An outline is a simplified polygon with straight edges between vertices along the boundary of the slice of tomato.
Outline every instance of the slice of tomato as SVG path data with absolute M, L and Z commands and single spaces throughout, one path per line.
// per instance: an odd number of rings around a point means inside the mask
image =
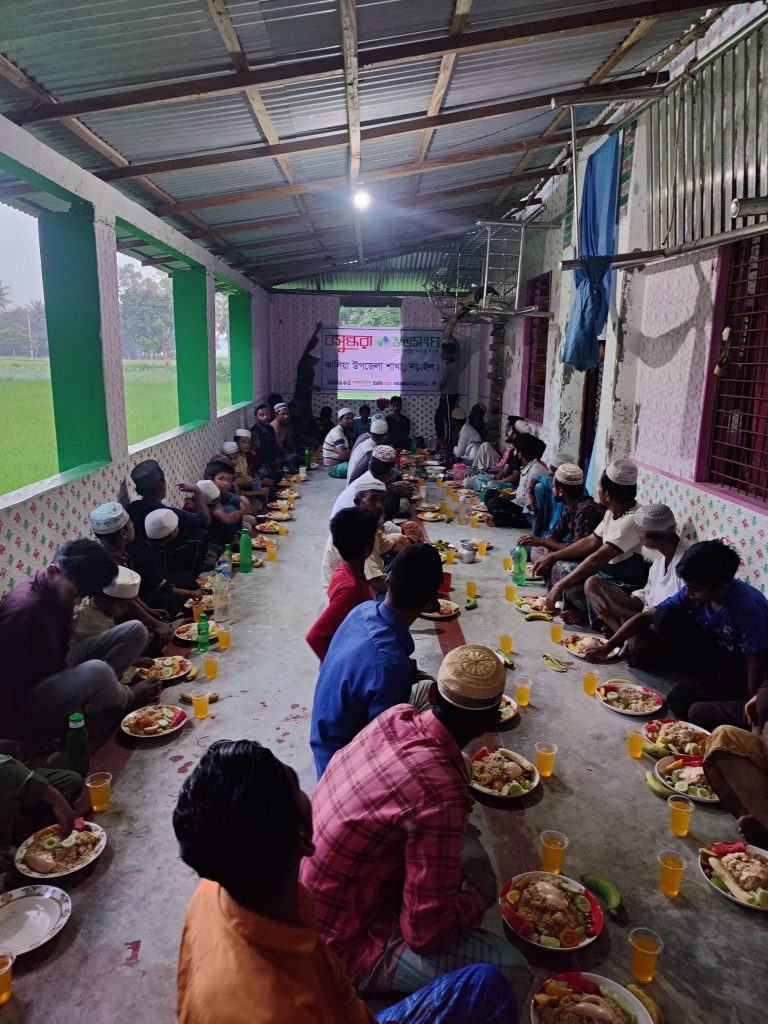
M 490 752 L 486 745 L 482 747 L 469 758 L 473 761 L 479 760 L 488 755 Z
M 525 917 L 513 910 L 511 906 L 508 905 L 501 908 L 502 915 L 506 922 L 521 936 L 526 937 L 532 933 L 533 929 L 532 923 Z
M 742 842 L 721 842 L 723 843 L 712 844 L 708 847 L 717 858 L 721 858 L 728 854 L 735 853 L 744 853 L 748 850 L 746 844 Z
M 573 928 L 567 927 L 560 932 L 559 939 L 562 947 L 570 948 L 574 948 L 580 945 L 581 940 L 577 932 Z
M 566 972 L 555 976 L 554 981 L 563 982 L 569 986 L 572 990 L 578 994 L 585 994 L 596 995 L 600 994 L 599 986 L 585 977 L 579 972 Z

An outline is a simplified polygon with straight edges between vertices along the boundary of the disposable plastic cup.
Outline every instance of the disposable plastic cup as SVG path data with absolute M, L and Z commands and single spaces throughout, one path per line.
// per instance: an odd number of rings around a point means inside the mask
M 563 623 L 552 623 L 550 627 L 550 635 L 552 643 L 559 644 L 562 642 L 563 632 Z
M 595 696 L 597 685 L 597 673 L 592 670 L 588 669 L 583 672 L 583 689 L 585 694 L 589 696 Z
M 194 717 L 197 719 L 206 719 L 208 715 L 209 705 L 209 691 L 206 689 L 196 689 L 191 692 L 193 705 Z
M 672 898 L 677 897 L 679 894 L 685 870 L 685 862 L 676 852 L 669 850 L 662 850 L 657 856 L 659 867 L 659 889 L 665 895 Z
M 200 621 L 200 617 L 203 611 L 203 606 L 202 602 L 198 602 L 192 605 L 192 611 L 193 619 L 196 623 Z
M 0 953 L 0 1005 L 5 1004 L 11 998 L 12 990 L 12 969 L 15 958 L 13 954 L 7 953 Z
M 641 730 L 637 729 L 629 729 L 627 735 L 627 751 L 630 756 L 637 759 L 642 758 L 643 750 L 644 736 Z
M 541 777 L 547 778 L 553 775 L 556 754 L 558 749 L 555 744 L 548 742 L 538 742 L 535 744 L 536 754 L 536 763 L 537 769 Z
M 218 656 L 214 653 L 208 652 L 202 656 L 202 662 L 205 676 L 210 682 L 216 679 L 218 675 Z
M 565 852 L 569 842 L 567 836 L 557 831 L 547 830 L 540 833 L 540 846 L 542 870 L 548 872 L 559 874 L 562 868 Z
M 521 707 L 525 707 L 529 705 L 531 686 L 530 680 L 524 679 L 518 679 L 516 682 L 516 702 Z
M 220 626 L 218 635 L 219 639 L 219 647 L 220 651 L 225 651 L 229 649 L 231 644 L 231 629 L 227 628 L 221 628 Z
M 476 598 L 477 594 L 477 583 L 474 581 L 467 581 L 466 588 L 467 598 L 472 599 Z
M 477 547 L 478 555 L 483 558 L 486 556 L 488 544 L 488 541 L 484 540 L 479 540 Z
M 505 556 L 503 559 L 503 568 L 505 572 L 511 571 L 513 566 L 513 560 L 511 556 Z
M 632 952 L 631 969 L 634 979 L 643 984 L 648 984 L 654 980 L 658 957 L 664 948 L 663 941 L 658 934 L 648 928 L 635 928 L 628 934 Z
M 499 644 L 501 652 L 505 655 L 511 654 L 513 647 L 513 638 L 509 635 L 501 635 Z
M 687 836 L 693 811 L 693 802 L 684 796 L 670 796 L 667 801 L 670 811 L 670 828 L 673 835 L 681 838 Z
M 512 602 L 515 600 L 516 592 L 516 588 L 514 584 L 508 584 L 505 588 L 505 594 L 507 602 Z
M 110 773 L 92 773 L 86 777 L 86 785 L 93 813 L 108 811 L 109 807 L 112 776 Z

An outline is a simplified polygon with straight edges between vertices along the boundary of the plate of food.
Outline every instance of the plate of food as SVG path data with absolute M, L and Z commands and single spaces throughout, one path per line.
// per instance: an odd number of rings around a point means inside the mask
M 519 708 L 517 702 L 505 694 L 502 694 L 499 709 L 499 722 L 504 723 L 511 721 L 518 712 Z
M 595 696 L 604 706 L 617 713 L 630 716 L 642 716 L 654 714 L 662 707 L 664 700 L 657 692 L 647 687 L 621 679 L 612 679 L 598 686 Z
M 181 708 L 175 705 L 156 704 L 143 707 L 126 715 L 121 722 L 121 728 L 124 733 L 134 738 L 155 738 L 172 734 L 180 730 L 188 718 L 187 713 Z
M 154 663 L 152 668 L 139 668 L 138 673 L 142 678 L 166 681 L 175 681 L 185 678 L 192 668 L 192 663 L 187 659 L 180 656 L 169 656 L 152 659 Z
M 703 769 L 703 757 L 690 755 L 670 755 L 659 760 L 654 767 L 654 772 L 659 781 L 674 793 L 683 795 L 696 802 L 709 803 L 719 803 L 719 799 L 707 780 Z
M 740 842 L 723 842 L 711 844 L 699 850 L 699 866 L 706 879 L 720 894 L 734 902 L 752 909 L 763 911 L 768 910 L 768 851 Z
M 668 719 L 656 719 L 644 724 L 642 729 L 645 739 L 655 749 L 646 751 L 658 757 L 664 757 L 670 754 L 681 755 L 703 756 L 709 732 L 685 721 L 666 718 Z
M 545 981 L 538 987 L 531 1005 L 531 1024 L 577 1024 L 590 1022 L 609 1024 L 654 1024 L 649 1012 L 631 992 L 612 980 L 595 974 L 578 972 L 571 972 L 553 976 Z
M 460 608 L 458 604 L 449 600 L 439 599 L 439 611 L 427 612 L 422 612 L 420 617 L 426 619 L 436 621 L 450 619 L 457 617 L 460 613 Z
M 204 593 L 208 594 L 212 593 L 215 576 L 214 574 L 205 574 L 196 579 L 197 584 Z
M 446 551 L 450 550 L 457 551 L 457 547 L 456 545 L 441 539 L 429 540 L 429 543 L 439 551 Z
M 441 522 L 445 521 L 445 516 L 438 511 L 418 511 L 418 518 L 423 521 L 430 522 Z
M 532 763 L 514 751 L 502 747 L 493 752 L 484 746 L 471 756 L 472 766 L 472 778 L 470 787 L 478 792 L 495 797 L 506 799 L 513 799 L 525 796 L 537 787 L 540 780 L 538 771 Z
M 534 564 L 529 561 L 526 565 L 526 583 L 534 585 L 545 585 L 546 581 L 542 576 L 537 576 L 534 572 Z
M 477 518 L 478 523 L 488 524 L 493 525 L 494 521 L 492 515 L 486 511 L 473 512 L 473 510 L 472 515 Z
M 286 511 L 276 510 L 270 510 L 268 519 L 268 523 L 275 523 L 291 521 L 294 518 L 292 513 Z
M 586 660 L 588 652 L 604 644 L 604 638 L 600 636 L 580 634 L 573 633 L 563 637 L 562 644 L 569 652 L 576 657 Z M 619 649 L 615 648 L 608 656 L 605 660 L 610 661 L 619 659 Z
M 589 945 L 600 935 L 604 925 L 603 911 L 595 896 L 580 883 L 565 876 L 541 871 L 531 871 L 516 876 L 506 883 L 501 892 L 499 902 L 501 915 L 506 924 L 523 940 L 535 946 L 553 951 L 573 951 Z
M 422 503 L 415 500 L 415 503 L 419 504 L 419 508 L 421 512 L 437 512 L 440 510 L 440 506 L 438 504 Z
M 542 596 L 522 595 L 515 598 L 513 603 L 516 610 L 526 615 L 535 612 L 548 613 L 546 598 Z
M 198 600 L 194 598 L 188 598 L 184 603 L 184 607 L 191 610 L 195 605 L 200 604 L 202 605 L 202 610 L 209 614 L 213 611 L 213 600 L 211 594 L 206 594 L 202 599 Z
M 264 523 L 258 523 L 256 526 L 256 530 L 262 533 L 275 534 L 279 533 L 279 526 L 277 522 L 271 519 Z
M 180 625 L 175 631 L 176 638 L 188 643 L 197 643 L 198 639 L 198 624 L 193 622 Z M 214 620 L 209 620 L 209 640 L 216 640 L 218 637 L 218 626 Z
M 17 850 L 14 860 L 16 869 L 25 876 L 44 879 L 64 876 L 80 870 L 98 858 L 106 846 L 106 833 L 98 824 L 77 819 L 73 831 L 62 839 L 59 826 L 55 825 L 39 830 L 24 841 Z
M 277 489 L 278 498 L 284 501 L 290 497 L 296 499 L 301 498 L 301 496 L 295 487 Z M 274 507 L 271 503 L 268 507 Z
M 0 894 L 0 949 L 14 956 L 20 956 L 45 944 L 63 928 L 71 915 L 72 905 L 69 895 L 60 888 L 43 884 L 32 884 Z
M 479 542 L 478 540 L 471 540 L 470 543 L 473 548 L 477 551 Z M 486 552 L 494 549 L 494 545 L 490 542 L 486 542 Z
M 472 505 L 471 508 L 472 512 L 477 513 L 484 513 L 488 511 L 487 507 L 484 503 L 480 502 Z

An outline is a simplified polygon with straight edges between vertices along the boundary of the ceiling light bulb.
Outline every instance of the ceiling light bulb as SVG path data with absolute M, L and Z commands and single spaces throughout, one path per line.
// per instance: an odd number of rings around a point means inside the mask
M 367 209 L 370 204 L 371 200 L 370 194 L 364 186 L 359 185 L 353 195 L 353 203 L 356 208 L 360 210 Z

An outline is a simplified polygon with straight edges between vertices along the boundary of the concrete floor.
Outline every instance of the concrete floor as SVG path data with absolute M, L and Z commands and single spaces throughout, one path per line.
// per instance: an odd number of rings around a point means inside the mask
M 516 533 L 482 528 L 475 533 L 497 545 L 480 564 L 452 566 L 455 590 L 462 605 L 466 580 L 477 580 L 481 606 L 450 625 L 418 621 L 413 630 L 419 666 L 434 674 L 445 651 L 464 641 L 497 645 L 499 633 L 512 633 L 518 667 L 508 677 L 525 676 L 533 680 L 531 703 L 506 731 L 482 741 L 507 746 L 533 759 L 536 740 L 554 740 L 559 746 L 555 774 L 524 802 L 500 808 L 477 804 L 471 815 L 501 884 L 515 873 L 539 867 L 536 838 L 540 830 L 554 827 L 570 836 L 564 874 L 594 873 L 611 879 L 622 889 L 626 914 L 608 924 L 601 938 L 580 955 L 539 954 L 525 947 L 537 979 L 568 969 L 591 970 L 626 984 L 629 980 L 629 928 L 645 924 L 661 933 L 666 946 L 651 992 L 672 1024 L 754 1024 L 765 1019 L 765 916 L 736 906 L 713 892 L 698 872 L 697 851 L 706 842 L 738 838 L 735 822 L 723 811 L 697 805 L 688 839 L 675 839 L 668 830 L 666 803 L 648 790 L 642 775 L 651 762 L 631 760 L 626 753 L 627 718 L 612 713 L 581 693 L 581 663 L 559 676 L 545 667 L 541 652 L 552 651 L 547 623 L 529 623 L 505 601 L 502 562 Z M 217 688 L 222 696 L 206 722 L 192 722 L 176 737 L 139 744 L 118 734 L 100 751 L 95 764 L 118 773 L 110 812 L 96 817 L 108 832 L 108 848 L 93 867 L 58 882 L 73 898 L 73 918 L 55 940 L 16 962 L 13 1000 L 0 1010 L 1 1024 L 170 1024 L 174 1019 L 176 957 L 184 912 L 197 880 L 177 857 L 170 816 L 181 780 L 212 740 L 247 736 L 263 742 L 294 767 L 310 793 L 315 780 L 308 742 L 309 716 L 318 663 L 303 639 L 321 600 L 319 567 L 331 504 L 343 485 L 317 472 L 303 488 L 289 536 L 279 541 L 279 560 L 235 582 L 232 607 L 233 648 L 221 658 Z M 657 891 L 656 852 L 663 848 L 677 849 L 688 865 L 680 898 L 671 901 Z M 455 540 L 469 534 L 468 527 L 432 523 L 431 536 Z M 632 676 L 625 663 L 598 669 L 601 679 Z M 492 908 L 485 925 L 500 932 L 500 919 Z M 180 687 L 170 687 L 165 696 L 172 702 Z

